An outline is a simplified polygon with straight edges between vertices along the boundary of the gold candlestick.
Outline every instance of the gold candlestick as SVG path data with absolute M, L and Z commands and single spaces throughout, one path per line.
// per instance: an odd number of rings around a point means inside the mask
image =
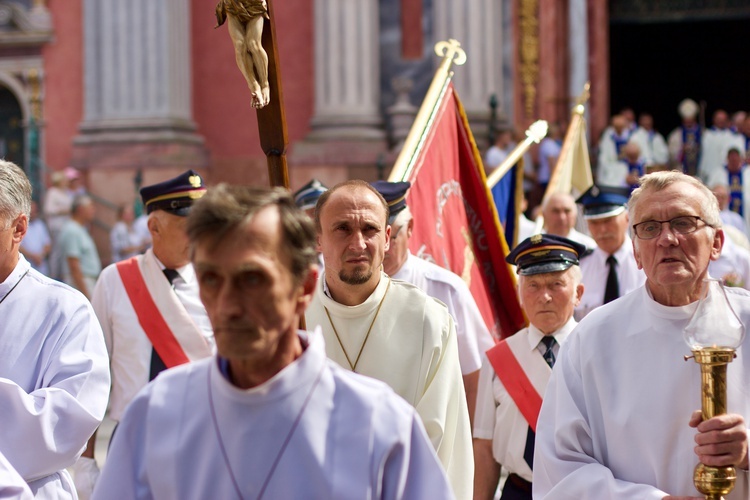
M 718 415 L 725 414 L 727 410 L 727 387 L 726 383 L 727 365 L 736 356 L 734 348 L 701 348 L 692 350 L 695 361 L 700 364 L 702 393 L 701 400 L 703 421 Z M 731 492 L 734 487 L 736 478 L 736 470 L 733 466 L 718 467 L 708 466 L 700 463 L 695 467 L 693 478 L 696 489 L 705 496 L 706 500 L 723 500 L 723 496 Z

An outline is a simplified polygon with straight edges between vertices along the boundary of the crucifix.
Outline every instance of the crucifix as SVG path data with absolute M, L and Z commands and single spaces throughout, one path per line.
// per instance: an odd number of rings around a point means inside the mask
M 217 27 L 228 21 L 229 33 L 235 48 L 235 56 L 238 67 L 247 81 L 251 94 L 251 104 L 256 110 L 261 146 L 267 158 L 268 173 L 271 186 L 281 186 L 289 189 L 289 180 L 286 159 L 286 151 L 288 140 L 281 84 L 280 69 L 276 39 L 272 0 L 220 0 L 216 7 Z

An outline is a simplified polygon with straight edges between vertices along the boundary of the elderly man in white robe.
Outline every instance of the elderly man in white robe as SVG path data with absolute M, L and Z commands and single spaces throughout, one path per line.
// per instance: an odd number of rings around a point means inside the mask
M 34 270 L 18 251 L 28 226 L 31 198 L 31 186 L 23 171 L 11 162 L 0 161 L 0 305 L 3 309 L 0 325 L 0 400 L 2 404 L 2 431 L 0 435 L 0 452 L 27 482 L 35 498 L 74 499 L 76 495 L 71 477 L 65 469 L 73 465 L 104 416 L 109 390 L 108 359 L 101 329 L 91 306 L 81 293 Z
M 462 499 L 471 498 L 473 470 L 470 423 L 459 363 L 455 324 L 446 306 L 409 283 L 389 278 L 382 270 L 384 255 L 390 245 L 391 229 L 388 223 L 388 205 L 378 191 L 365 181 L 355 180 L 339 184 L 321 196 L 316 207 L 316 223 L 319 241 L 327 268 L 318 283 L 318 290 L 306 315 L 308 327 L 321 326 L 325 337 L 328 356 L 346 369 L 384 381 L 417 410 L 449 478 L 456 497 Z
M 214 329 L 218 355 L 166 371 L 141 391 L 126 411 L 115 436 L 93 498 L 152 498 L 189 500 L 241 498 L 291 499 L 296 498 L 451 498 L 450 487 L 414 409 L 396 395 L 385 384 L 347 372 L 327 359 L 322 334 L 298 330 L 299 322 L 315 291 L 317 274 L 314 225 L 285 190 L 221 185 L 209 190 L 193 207 L 187 225 L 201 296 Z
M 692 177 L 675 171 L 648 174 L 630 197 L 629 209 L 635 259 L 648 278 L 643 287 L 592 312 L 578 324 L 560 353 L 545 394 L 539 419 L 534 460 L 534 499 L 645 499 L 698 498 L 692 477 L 695 464 L 737 467 L 737 484 L 727 499 L 748 499 L 748 432 L 746 419 L 750 417 L 750 400 L 747 396 L 747 381 L 750 377 L 750 337 L 737 350 L 738 358 L 727 367 L 728 413 L 702 421 L 700 409 L 701 372 L 694 362 L 685 362 L 684 355 L 691 352 L 682 334 L 697 306 L 710 261 L 718 259 L 724 239 L 718 205 L 709 189 Z M 725 290 L 735 312 L 746 326 L 750 323 L 750 293 L 737 287 Z

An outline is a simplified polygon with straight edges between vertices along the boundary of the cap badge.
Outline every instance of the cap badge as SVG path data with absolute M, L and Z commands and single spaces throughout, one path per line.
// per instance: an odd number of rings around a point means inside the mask
M 201 187 L 201 179 L 199 176 L 195 175 L 191 175 L 188 180 L 191 185 L 195 188 Z
M 542 234 L 536 234 L 531 236 L 531 243 L 533 244 L 537 244 L 541 243 L 543 237 Z

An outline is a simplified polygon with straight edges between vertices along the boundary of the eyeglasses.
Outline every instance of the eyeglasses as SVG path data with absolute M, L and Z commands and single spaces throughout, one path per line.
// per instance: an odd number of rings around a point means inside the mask
M 678 234 L 689 234 L 694 232 L 700 227 L 698 222 L 702 222 L 706 226 L 715 227 L 697 216 L 681 216 L 665 221 L 649 220 L 634 225 L 633 229 L 637 237 L 644 240 L 652 239 L 657 237 L 661 234 L 664 223 L 668 223 L 671 231 Z

